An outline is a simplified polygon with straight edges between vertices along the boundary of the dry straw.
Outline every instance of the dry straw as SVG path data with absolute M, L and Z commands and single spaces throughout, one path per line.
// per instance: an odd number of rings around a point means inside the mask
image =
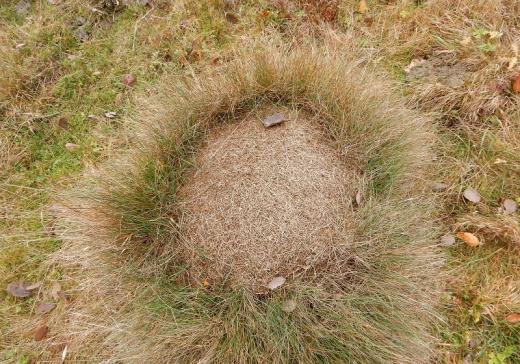
M 409 110 L 392 92 L 389 84 L 353 63 L 343 52 L 328 53 L 326 47 L 304 46 L 293 48 L 256 45 L 254 49 L 238 53 L 235 60 L 216 72 L 201 75 L 187 81 L 171 77 L 163 81 L 157 94 L 145 101 L 146 106 L 134 124 L 132 145 L 127 153 L 86 176 L 81 186 L 64 194 L 56 208 L 58 232 L 65 242 L 58 261 L 77 268 L 78 297 L 63 315 L 53 317 L 64 328 L 54 339 L 68 342 L 68 355 L 75 360 L 151 363 L 270 363 L 341 362 L 364 363 L 429 363 L 435 343 L 431 327 L 439 321 L 435 308 L 440 257 L 429 248 L 435 231 L 431 224 L 433 203 L 421 187 L 431 158 L 429 146 L 433 138 L 426 119 Z M 196 192 L 190 186 L 203 184 L 194 177 L 197 151 L 204 154 L 204 140 L 213 140 L 215 128 L 256 115 L 264 107 L 299 111 L 323 130 L 337 160 L 324 163 L 342 163 L 356 178 L 332 181 L 345 184 L 349 202 L 353 191 L 363 191 L 365 201 L 358 207 L 346 202 L 345 243 L 327 247 L 328 259 L 311 261 L 313 274 L 287 273 L 287 281 L 278 291 L 260 295 L 241 279 L 216 279 L 208 284 L 192 277 L 186 253 L 204 245 L 190 240 L 183 221 L 182 203 Z M 211 182 L 211 168 L 205 168 L 205 180 Z M 208 235 L 222 233 L 212 228 Z

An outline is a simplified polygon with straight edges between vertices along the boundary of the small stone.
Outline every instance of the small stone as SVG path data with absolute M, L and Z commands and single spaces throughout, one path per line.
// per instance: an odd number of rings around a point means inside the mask
M 275 277 L 267 286 L 270 290 L 275 290 L 280 287 L 286 282 L 286 278 L 281 276 L 277 276 L 279 277 Z
M 432 185 L 432 190 L 435 192 L 441 192 L 445 191 L 448 187 L 448 185 L 444 183 L 441 183 L 437 182 Z
M 104 117 L 110 118 L 110 119 L 115 117 L 117 114 L 116 112 L 110 111 L 108 113 L 107 111 L 104 115 L 106 116 Z
M 72 152 L 77 150 L 79 149 L 79 145 L 78 145 L 74 143 L 67 143 L 66 142 L 65 147 L 67 150 Z
M 469 201 L 474 203 L 478 203 L 481 201 L 481 197 L 479 193 L 479 192 L 472 188 L 468 188 L 463 192 L 463 196 Z
M 453 246 L 456 242 L 456 240 L 454 236 L 450 234 L 444 234 L 440 239 L 440 243 L 439 245 L 443 247 L 448 247 Z
M 511 199 L 505 199 L 502 205 L 504 213 L 505 214 L 507 215 L 512 214 L 517 211 L 518 206 L 517 202 Z
M 283 113 L 276 113 L 262 120 L 263 125 L 267 128 L 276 125 L 280 124 L 287 119 Z

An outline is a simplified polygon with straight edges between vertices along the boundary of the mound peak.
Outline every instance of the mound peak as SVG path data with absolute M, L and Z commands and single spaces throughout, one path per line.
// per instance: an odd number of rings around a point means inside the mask
M 350 199 L 355 193 L 357 177 L 330 143 L 318 121 L 302 113 L 284 110 L 287 121 L 275 127 L 265 128 L 257 117 L 251 115 L 236 123 L 222 125 L 211 132 L 196 158 L 196 166 L 180 190 L 181 207 L 184 212 L 184 258 L 189 266 L 189 274 L 197 281 L 230 279 L 236 283 L 256 288 L 263 287 L 275 276 L 289 277 L 317 269 L 335 246 L 348 244 L 350 240 L 347 227 Z M 263 109 L 260 115 L 273 114 Z

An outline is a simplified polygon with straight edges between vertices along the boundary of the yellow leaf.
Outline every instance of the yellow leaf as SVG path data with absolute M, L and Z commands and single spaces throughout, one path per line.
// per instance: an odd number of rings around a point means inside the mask
M 506 316 L 506 321 L 513 324 L 520 323 L 520 313 L 511 313 Z
M 459 232 L 458 234 L 457 232 L 457 237 L 465 242 L 468 246 L 475 247 L 482 245 L 482 243 L 474 234 L 467 232 Z
M 366 0 L 361 0 L 359 4 L 358 12 L 362 14 L 365 14 L 368 8 Z

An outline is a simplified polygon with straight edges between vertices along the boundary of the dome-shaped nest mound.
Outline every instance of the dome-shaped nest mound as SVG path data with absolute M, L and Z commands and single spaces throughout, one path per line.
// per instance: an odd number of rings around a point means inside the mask
M 77 267 L 78 297 L 60 320 L 66 324 L 55 340 L 67 340 L 69 355 L 76 360 L 169 363 L 294 363 L 317 362 L 386 363 L 429 363 L 436 342 L 430 329 L 439 320 L 435 308 L 440 257 L 429 248 L 433 236 L 431 199 L 422 187 L 431 156 L 428 146 L 433 138 L 425 119 L 405 108 L 386 82 L 348 61 L 344 55 L 328 54 L 325 48 L 302 47 L 296 50 L 264 48 L 242 54 L 220 70 L 187 80 L 166 78 L 157 94 L 146 100 L 146 107 L 133 124 L 131 144 L 127 153 L 88 175 L 82 185 L 64 194 L 56 208 L 59 234 L 66 243 L 58 258 Z M 261 121 L 275 113 L 284 114 L 283 124 L 266 129 Z
M 181 187 L 178 195 L 181 209 L 184 213 L 182 220 L 184 247 L 181 260 L 187 263 L 189 276 L 197 282 L 213 283 L 228 281 L 233 284 L 246 286 L 260 294 L 275 276 L 296 278 L 305 275 L 330 274 L 353 257 L 347 255 L 348 245 L 352 243 L 354 227 L 351 220 L 353 198 L 362 186 L 360 173 L 331 146 L 318 121 L 294 112 L 282 112 L 287 119 L 280 127 L 264 128 L 258 117 L 250 116 L 239 122 L 225 125 L 212 131 L 195 159 L 195 167 Z M 270 114 L 259 109 L 256 113 L 262 119 Z M 350 274 L 350 269 L 341 273 Z M 344 251 L 337 255 L 339 249 Z

